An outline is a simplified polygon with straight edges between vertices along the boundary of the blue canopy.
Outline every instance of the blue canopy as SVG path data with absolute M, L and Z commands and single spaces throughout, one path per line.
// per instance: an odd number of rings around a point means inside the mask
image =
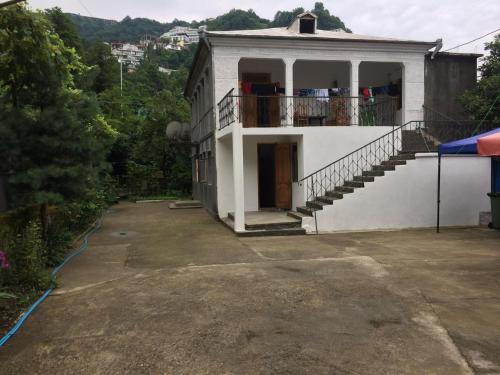
M 439 145 L 438 150 L 439 154 L 477 154 L 477 140 L 483 137 L 500 132 L 500 127 L 491 131 L 487 132 L 471 137 Z

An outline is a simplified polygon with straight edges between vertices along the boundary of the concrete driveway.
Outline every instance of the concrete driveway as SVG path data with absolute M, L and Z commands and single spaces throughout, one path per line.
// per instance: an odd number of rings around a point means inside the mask
M 202 210 L 169 210 L 167 203 L 119 203 L 105 218 L 103 227 L 92 237 L 88 251 L 68 264 L 59 276 L 59 287 L 40 307 L 21 330 L 0 352 L 1 374 L 12 374 L 315 374 L 500 374 L 500 232 L 483 229 L 446 229 L 439 236 L 431 230 L 341 234 L 291 237 L 238 238 Z

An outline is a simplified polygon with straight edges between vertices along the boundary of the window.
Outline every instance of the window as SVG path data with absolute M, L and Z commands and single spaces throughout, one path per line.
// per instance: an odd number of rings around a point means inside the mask
M 315 19 L 313 18 L 303 18 L 301 19 L 300 20 L 300 27 L 299 32 L 302 33 L 314 34 L 315 32 Z

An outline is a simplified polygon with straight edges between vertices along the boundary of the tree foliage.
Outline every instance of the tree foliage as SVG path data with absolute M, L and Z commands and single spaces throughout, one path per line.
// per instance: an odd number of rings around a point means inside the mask
M 9 178 L 11 197 L 16 205 L 40 205 L 43 234 L 48 234 L 48 204 L 59 204 L 80 197 L 85 190 L 98 184 L 100 174 L 107 168 L 105 164 L 107 141 L 111 142 L 113 132 L 99 112 L 95 99 L 75 87 L 74 78 L 87 70 L 73 48 L 68 48 L 55 32 L 47 18 L 40 12 L 32 12 L 22 5 L 8 7 L 0 11 L 0 107 L 0 154 L 3 171 Z
M 467 92 L 459 99 L 466 111 L 476 120 L 483 120 L 491 122 L 496 125 L 500 125 L 500 34 L 497 34 L 492 42 L 486 44 L 486 49 L 490 54 L 484 58 L 483 63 L 479 69 L 481 73 L 481 78 L 475 89 Z
M 69 15 L 73 21 L 81 37 L 88 42 L 103 41 L 122 41 L 137 42 L 146 35 L 157 37 L 176 26 L 187 26 L 195 28 L 205 24 L 209 30 L 233 30 L 258 29 L 272 27 L 287 27 L 297 14 L 304 12 L 304 8 L 300 7 L 291 11 L 281 10 L 277 12 L 272 20 L 265 19 L 259 16 L 251 9 L 247 10 L 233 9 L 228 12 L 217 17 L 198 21 L 185 21 L 176 19 L 168 23 L 161 23 L 157 21 L 141 18 L 134 19 L 127 17 L 120 21 L 107 20 L 73 14 Z M 342 29 L 351 32 L 339 18 L 332 14 L 324 6 L 322 2 L 316 2 L 312 10 L 318 17 L 318 28 L 326 30 Z
M 52 24 L 53 32 L 57 34 L 64 43 L 66 47 L 74 48 L 79 54 L 82 50 L 82 43 L 79 35 L 74 24 L 71 19 L 67 14 L 63 13 L 59 7 L 55 7 L 53 8 L 45 10 L 45 14 L 50 23 Z

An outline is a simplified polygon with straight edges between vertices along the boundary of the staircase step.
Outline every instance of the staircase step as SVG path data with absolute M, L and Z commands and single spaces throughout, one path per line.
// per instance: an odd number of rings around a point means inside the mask
M 380 164 L 383 165 L 405 165 L 407 161 L 405 160 L 401 160 L 395 159 L 397 160 L 390 160 L 384 161 Z
M 373 165 L 373 170 L 376 171 L 392 171 L 396 169 L 396 166 L 394 165 L 375 165 L 374 167 Z
M 327 205 L 328 203 L 321 202 L 321 201 L 316 200 L 314 201 L 307 201 L 306 204 L 307 207 L 312 208 L 318 210 L 322 210 L 324 205 Z
M 343 193 L 336 191 L 327 191 L 325 194 L 326 196 L 338 199 L 342 199 L 343 197 Z
M 362 174 L 364 176 L 374 176 L 372 177 L 379 176 L 384 176 L 385 172 L 382 170 L 374 170 L 370 171 L 363 171 Z
M 372 182 L 376 179 L 372 176 L 354 176 L 354 180 L 357 181 L 368 182 Z
M 355 181 L 346 181 L 344 184 L 345 187 L 349 187 L 360 188 L 364 187 L 364 183 L 362 181 L 358 181 L 354 180 Z
M 307 216 L 313 216 L 313 212 L 317 210 L 314 209 L 306 206 L 301 206 L 296 208 L 298 212 Z
M 344 193 L 352 193 L 354 192 L 354 188 L 352 187 L 344 186 L 334 187 L 334 191 Z
M 316 200 L 324 203 L 327 204 L 332 205 L 335 200 L 339 200 L 343 198 L 343 196 L 339 197 L 325 196 L 319 196 L 321 197 L 317 197 Z
M 305 217 L 310 215 L 306 215 L 299 212 L 293 211 L 288 211 L 287 214 L 287 216 L 300 220 Z
M 236 232 L 237 237 L 252 237 L 275 236 L 283 236 L 302 235 L 306 235 L 305 229 L 296 227 L 298 228 L 288 228 L 276 229 L 254 230 L 247 230 L 243 232 Z
M 393 160 L 414 160 L 415 158 L 415 154 L 413 153 L 400 153 L 400 154 L 393 156 L 392 156 L 388 159 Z

